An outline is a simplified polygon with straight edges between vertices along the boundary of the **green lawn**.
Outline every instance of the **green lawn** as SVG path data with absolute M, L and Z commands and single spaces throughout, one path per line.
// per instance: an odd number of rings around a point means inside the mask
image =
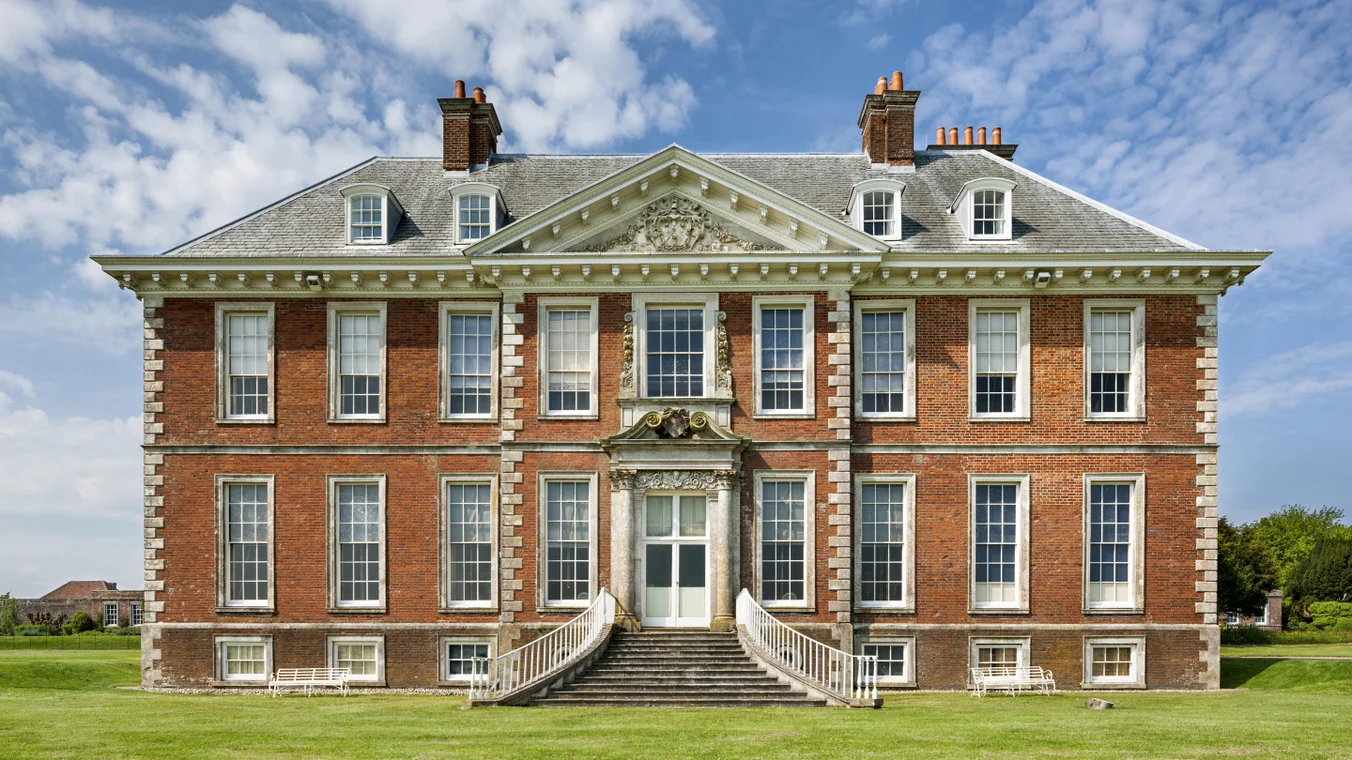
M 458 699 L 432 696 L 371 695 L 269 698 L 249 696 L 182 696 L 113 689 L 138 680 L 136 652 L 0 652 L 0 754 L 7 758 L 390 758 L 651 758 L 655 757 L 786 758 L 960 757 L 965 758 L 1213 758 L 1217 756 L 1352 757 L 1352 662 L 1227 660 L 1224 669 L 1227 687 L 1245 686 L 1217 693 L 1126 693 L 1109 696 L 1119 708 L 1108 712 L 1086 710 L 1080 695 L 971 698 L 963 694 L 913 694 L 891 697 L 883 710 L 572 710 L 516 708 L 460 710 Z
M 1338 643 L 1336 644 L 1294 644 L 1238 646 L 1222 646 L 1221 651 L 1222 657 L 1352 657 L 1352 643 Z

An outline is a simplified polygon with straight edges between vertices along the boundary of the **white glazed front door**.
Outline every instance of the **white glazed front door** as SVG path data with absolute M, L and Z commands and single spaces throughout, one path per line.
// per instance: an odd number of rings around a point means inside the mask
M 707 500 L 704 494 L 648 493 L 644 510 L 644 546 L 641 555 L 643 568 L 642 625 L 655 627 L 707 627 L 710 623 L 710 591 L 707 513 Z

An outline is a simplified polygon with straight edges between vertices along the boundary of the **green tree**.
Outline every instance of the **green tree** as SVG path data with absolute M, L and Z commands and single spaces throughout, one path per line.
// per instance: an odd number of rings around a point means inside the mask
M 12 635 L 19 624 L 18 607 L 16 599 L 12 598 L 11 594 L 8 592 L 0 596 L 0 635 Z
M 1343 524 L 1344 514 L 1342 510 L 1327 506 L 1315 509 L 1299 505 L 1285 505 L 1280 509 L 1251 524 L 1258 538 L 1269 547 L 1277 564 L 1279 582 L 1285 589 L 1289 575 L 1310 554 L 1316 543 L 1326 538 L 1337 537 L 1352 539 L 1352 527 Z
M 1224 517 L 1218 523 L 1218 606 L 1220 612 L 1236 612 L 1249 615 L 1257 614 L 1266 604 L 1268 592 L 1277 587 L 1277 565 L 1267 544 L 1258 538 L 1253 526 L 1233 527 Z
M 92 618 L 84 611 L 77 611 L 72 617 L 70 621 L 64 627 L 68 634 L 75 634 L 87 631 L 99 630 L 100 626 L 99 621 Z
M 1341 538 L 1328 538 L 1318 542 L 1305 559 L 1292 573 L 1288 581 L 1289 592 L 1294 600 L 1303 606 L 1316 602 L 1341 602 L 1352 601 L 1352 540 Z

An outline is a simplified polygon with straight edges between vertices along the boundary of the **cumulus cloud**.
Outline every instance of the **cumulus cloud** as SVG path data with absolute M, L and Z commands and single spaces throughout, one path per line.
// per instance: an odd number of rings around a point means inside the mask
M 1352 385 L 1352 341 L 1315 343 L 1268 357 L 1258 366 L 1242 374 L 1227 392 L 1221 410 L 1226 417 L 1264 414 L 1297 407 L 1314 399 L 1336 393 L 1345 395 Z

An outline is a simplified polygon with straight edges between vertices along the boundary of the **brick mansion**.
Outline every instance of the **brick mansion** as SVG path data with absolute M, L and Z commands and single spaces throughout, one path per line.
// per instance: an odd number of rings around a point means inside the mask
M 966 689 L 976 667 L 1042 665 L 1064 689 L 1217 689 L 1220 677 L 1216 598 L 1218 297 L 1259 268 L 1266 252 L 1207 250 L 1020 167 L 1000 130 L 927 126 L 928 148 L 916 148 L 916 91 L 894 73 L 862 98 L 859 153 L 696 153 L 675 145 L 649 155 L 541 155 L 497 153 L 505 126 L 481 89 L 441 100 L 443 155 L 433 158 L 373 158 L 161 255 L 96 257 L 97 263 L 144 304 L 144 685 L 258 687 L 279 667 L 349 667 L 354 685 L 464 690 L 480 664 L 525 648 L 606 600 L 605 636 L 660 632 L 749 637 L 749 610 L 832 651 L 869 659 L 880 689 Z

